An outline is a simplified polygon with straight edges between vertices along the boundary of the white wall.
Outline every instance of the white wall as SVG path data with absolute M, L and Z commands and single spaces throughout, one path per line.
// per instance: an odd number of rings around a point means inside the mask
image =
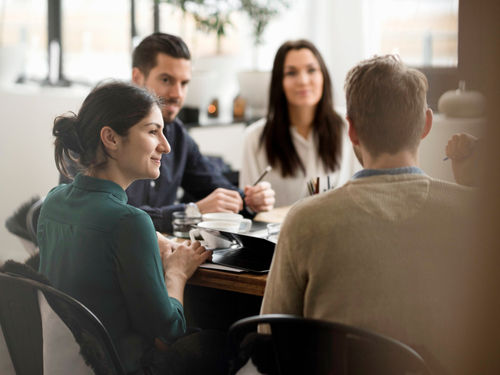
M 0 88 L 0 216 L 0 263 L 9 258 L 22 259 L 28 255 L 18 238 L 8 232 L 4 224 L 6 219 L 24 202 L 34 195 L 44 195 L 57 184 L 58 176 L 53 157 L 53 139 L 51 133 L 53 121 L 56 116 L 70 110 L 77 111 L 87 92 L 71 89 L 60 89 L 18 86 Z
M 328 67 L 332 82 L 334 93 L 334 104 L 337 106 L 345 106 L 345 97 L 343 88 L 346 75 L 349 70 L 364 58 L 365 49 L 364 40 L 363 17 L 365 16 L 363 12 L 362 0 L 352 0 L 348 1 L 338 0 L 316 0 L 314 3 L 314 17 L 310 17 L 310 27 L 311 33 L 310 38 L 316 45 L 322 54 L 325 61 Z
M 243 135 L 245 128 L 245 124 L 241 123 L 236 124 L 217 126 L 203 126 L 190 129 L 190 134 L 198 144 L 202 153 L 206 155 L 219 156 L 223 158 L 225 162 L 229 164 L 233 170 L 239 170 L 242 164 L 243 142 Z

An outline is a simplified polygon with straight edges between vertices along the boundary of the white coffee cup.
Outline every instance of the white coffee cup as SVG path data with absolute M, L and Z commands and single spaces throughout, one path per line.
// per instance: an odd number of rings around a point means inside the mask
M 199 241 L 208 250 L 228 248 L 234 245 L 232 241 L 224 237 L 219 235 L 219 230 L 230 232 L 237 232 L 239 224 L 236 222 L 222 222 L 214 221 L 212 222 L 201 222 L 197 227 L 190 230 L 189 234 L 191 241 Z M 214 229 L 217 231 L 210 231 Z
M 249 219 L 245 219 L 242 215 L 234 213 L 217 212 L 213 213 L 207 213 L 202 215 L 202 223 L 207 222 L 216 222 L 220 224 L 204 224 L 206 228 L 218 229 L 226 231 L 244 233 L 250 231 L 253 222 Z M 230 226 L 229 223 L 238 224 L 235 226 Z
M 199 223 L 196 225 L 200 228 L 204 228 L 220 230 L 228 232 L 239 232 L 240 227 L 240 223 L 235 221 L 234 222 L 230 221 L 203 221 Z

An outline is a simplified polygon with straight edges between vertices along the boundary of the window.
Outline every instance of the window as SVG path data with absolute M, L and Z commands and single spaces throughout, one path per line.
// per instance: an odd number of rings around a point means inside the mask
M 12 83 L 16 81 L 23 81 L 27 79 L 36 79 L 41 80 L 46 78 L 47 72 L 47 1 L 35 0 L 2 0 L 0 3 L 0 82 Z
M 130 1 L 118 0 L 64 0 L 62 4 L 62 38 L 64 58 L 64 76 L 71 81 L 78 81 L 93 84 L 101 79 L 112 78 L 129 79 L 131 62 Z
M 244 17 L 240 12 L 233 11 L 236 9 L 235 3 L 230 1 L 224 2 L 220 2 L 206 3 L 204 7 L 196 6 L 195 2 L 189 4 L 188 12 L 184 13 L 176 6 L 169 4 L 163 2 L 159 4 L 160 20 L 159 27 L 160 31 L 173 34 L 178 35 L 187 43 L 194 58 L 217 55 L 238 53 L 241 42 L 240 30 L 238 26 L 243 21 Z M 204 28 L 197 25 L 194 17 L 193 12 L 205 17 L 211 12 L 220 12 L 220 21 L 223 25 L 224 35 L 217 37 L 217 34 L 213 27 L 209 28 Z
M 153 33 L 154 29 L 154 4 L 152 0 L 133 0 L 135 8 L 134 13 L 134 17 L 136 32 L 135 40 L 133 42 L 134 47 L 145 37 Z
M 365 57 L 377 54 L 396 53 L 400 55 L 405 63 L 413 66 L 426 67 L 457 67 L 458 61 L 458 0 L 364 0 L 364 21 L 366 46 Z

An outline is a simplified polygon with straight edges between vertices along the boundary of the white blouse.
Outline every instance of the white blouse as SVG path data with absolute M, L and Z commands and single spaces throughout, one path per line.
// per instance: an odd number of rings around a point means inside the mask
M 357 171 L 362 168 L 355 156 L 346 131 L 342 131 L 342 150 L 339 169 L 332 173 L 327 172 L 317 154 L 317 147 L 314 136 L 311 132 L 307 139 L 300 135 L 293 125 L 290 129 L 293 143 L 299 157 L 305 168 L 305 175 L 300 169 L 295 176 L 282 177 L 279 168 L 273 168 L 263 180 L 270 182 L 276 194 L 275 206 L 278 207 L 290 205 L 303 198 L 309 196 L 307 181 L 320 177 L 320 192 L 341 186 Z M 261 145 L 260 138 L 267 120 L 263 118 L 252 124 L 245 130 L 244 139 L 242 167 L 240 171 L 239 180 L 240 188 L 254 183 L 269 164 L 265 150 Z M 329 187 L 327 177 L 329 175 Z

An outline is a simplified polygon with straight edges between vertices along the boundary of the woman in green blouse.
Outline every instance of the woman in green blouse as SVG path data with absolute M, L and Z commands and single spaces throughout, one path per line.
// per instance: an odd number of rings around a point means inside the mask
M 203 365 L 204 373 L 210 373 L 210 366 L 216 366 L 223 340 L 202 332 L 186 336 L 186 325 L 183 308 L 183 293 L 186 282 L 200 264 L 210 258 L 210 254 L 199 242 L 176 244 L 156 233 L 150 217 L 143 211 L 127 204 L 126 188 L 137 179 L 158 179 L 161 155 L 170 151 L 170 146 L 163 134 L 163 120 L 158 99 L 148 91 L 125 83 L 114 82 L 97 86 L 87 97 L 78 113 L 57 117 L 53 129 L 56 165 L 61 173 L 66 174 L 64 159 L 77 155 L 81 171 L 71 184 L 58 186 L 47 195 L 39 218 L 38 237 L 41 258 L 39 271 L 47 276 L 54 286 L 79 300 L 97 315 L 109 332 L 129 373 L 198 373 L 195 367 Z M 166 353 L 160 353 L 153 343 L 158 339 L 167 345 Z M 214 340 L 221 341 L 219 346 Z

